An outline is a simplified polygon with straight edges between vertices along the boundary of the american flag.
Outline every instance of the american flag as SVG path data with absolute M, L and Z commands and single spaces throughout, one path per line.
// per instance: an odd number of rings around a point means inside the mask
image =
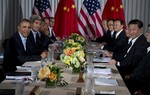
M 101 21 L 101 11 L 100 4 L 98 0 L 84 0 L 83 3 L 83 4 L 80 11 L 78 21 L 78 27 L 81 34 L 82 35 L 86 38 L 89 37 L 87 38 L 101 37 L 103 35 L 103 31 Z
M 35 0 L 34 5 L 32 12 L 33 15 L 38 15 L 42 17 L 51 17 L 51 9 L 49 0 Z

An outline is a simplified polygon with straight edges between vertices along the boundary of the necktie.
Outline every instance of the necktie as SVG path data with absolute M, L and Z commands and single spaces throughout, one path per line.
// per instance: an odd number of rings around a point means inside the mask
M 40 34 L 36 33 L 36 43 L 39 43 L 40 39 L 39 35 Z
M 129 40 L 128 46 L 127 49 L 128 47 L 127 54 L 130 50 L 132 45 L 132 42 L 133 38 L 130 42 Z
M 132 44 L 132 40 L 128 42 L 128 47 L 129 49 Z
M 111 38 L 115 39 L 116 35 L 116 34 L 115 30 L 113 33 L 113 37 Z

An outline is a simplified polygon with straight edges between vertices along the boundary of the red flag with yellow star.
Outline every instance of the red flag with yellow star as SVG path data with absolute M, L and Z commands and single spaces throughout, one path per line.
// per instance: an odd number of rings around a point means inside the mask
M 61 38 L 70 36 L 71 33 L 76 32 L 77 34 L 78 29 L 77 24 L 77 20 L 76 7 L 74 1 L 75 0 L 60 0 L 60 2 L 59 2 L 55 16 L 55 23 L 54 28 L 53 26 L 56 36 L 57 36 Z
M 102 19 L 107 19 L 105 20 L 112 19 L 122 19 L 124 22 L 125 24 L 125 19 L 124 10 L 122 2 L 122 0 L 107 0 L 106 4 L 103 10 L 102 17 Z

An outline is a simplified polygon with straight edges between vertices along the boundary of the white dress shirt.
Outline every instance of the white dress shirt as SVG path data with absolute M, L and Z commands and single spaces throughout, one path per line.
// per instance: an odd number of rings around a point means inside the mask
M 147 49 L 147 54 L 150 50 L 150 45 Z
M 55 36 L 55 33 L 53 32 L 53 28 L 49 26 L 49 33 L 50 31 L 49 35 L 51 38 L 52 34 Z

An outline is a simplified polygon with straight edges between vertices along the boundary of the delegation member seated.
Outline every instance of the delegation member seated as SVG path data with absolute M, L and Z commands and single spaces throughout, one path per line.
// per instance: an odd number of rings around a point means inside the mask
M 143 22 L 137 19 L 133 19 L 135 20 L 131 20 L 128 24 L 128 31 L 130 35 L 130 36 L 132 39 L 132 43 L 131 45 L 126 52 L 126 54 L 125 54 L 123 59 L 119 61 L 114 59 L 113 59 L 108 63 L 112 64 L 116 64 L 117 67 L 119 71 L 123 78 L 124 78 L 125 75 L 130 74 L 133 72 L 133 71 L 137 66 L 142 59 L 143 59 L 147 52 L 147 47 L 149 46 L 148 42 L 147 42 L 145 37 L 143 33 Z
M 52 42 L 54 42 L 60 39 L 61 38 L 57 38 L 54 32 L 53 27 L 55 23 L 55 21 L 54 17 L 49 17 L 51 18 L 45 17 L 47 18 L 43 18 L 44 22 L 47 24 L 48 28 L 47 27 L 48 32 L 47 33 L 50 38 Z
M 7 48 L 10 50 L 6 52 L 8 53 L 4 56 L 3 67 L 3 71 L 4 69 L 5 73 L 10 71 L 14 71 L 16 70 L 16 66 L 19 66 L 23 64 L 28 61 L 38 61 L 42 59 L 40 58 L 44 58 L 48 55 L 47 54 L 46 52 L 42 52 L 41 54 L 33 54 L 32 51 L 34 51 L 33 46 L 33 45 L 28 38 L 29 32 L 30 34 L 31 25 L 30 21 L 26 19 L 23 19 L 18 26 L 18 31 L 11 37 L 7 43 Z
M 108 29 L 107 30 L 102 37 L 96 39 L 96 42 L 98 42 L 103 45 L 106 45 L 111 46 L 114 40 L 115 40 L 115 36 L 116 32 L 114 32 L 113 26 L 113 22 L 114 20 L 113 19 L 109 19 L 107 22 L 107 25 Z
M 101 49 L 106 50 L 110 52 L 117 53 L 115 54 L 120 54 L 125 53 L 126 49 L 124 48 L 127 46 L 128 42 L 128 37 L 126 35 L 124 29 L 123 31 L 124 22 L 120 19 L 116 19 L 115 21 L 114 19 L 114 24 L 113 28 L 116 33 L 115 36 L 114 40 L 112 44 L 113 45 L 99 45 Z
M 150 61 L 149 59 L 150 57 L 150 31 L 148 31 L 145 35 L 147 39 L 148 44 L 149 42 L 149 47 L 147 49 L 147 53 L 143 59 L 139 64 L 134 70 L 132 74 L 128 75 L 125 76 L 125 82 L 127 86 L 131 92 L 132 93 L 137 95 L 141 95 L 138 93 L 143 93 L 143 95 L 150 95 L 150 63 L 149 65 Z
M 31 30 L 28 36 L 29 41 L 31 42 L 33 46 L 31 47 L 33 51 L 32 52 L 31 50 L 32 54 L 38 55 L 37 54 L 39 55 L 43 52 L 47 52 L 47 49 L 43 47 L 42 43 L 43 45 L 43 42 L 41 38 L 40 28 L 42 20 L 40 16 L 36 15 L 32 15 L 30 18 L 31 26 Z

